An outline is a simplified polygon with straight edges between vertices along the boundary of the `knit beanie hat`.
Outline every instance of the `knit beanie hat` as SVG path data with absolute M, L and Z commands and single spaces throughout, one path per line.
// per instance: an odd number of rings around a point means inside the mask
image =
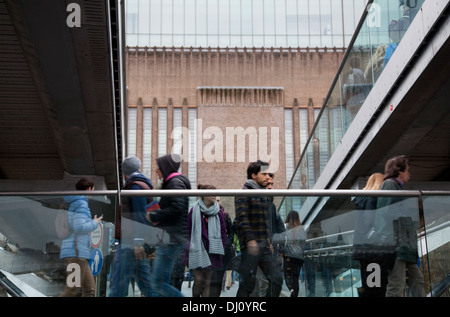
M 122 169 L 124 174 L 129 176 L 130 175 L 137 171 L 139 171 L 141 166 L 141 162 L 140 159 L 134 156 L 130 156 L 125 159 L 122 164 Z

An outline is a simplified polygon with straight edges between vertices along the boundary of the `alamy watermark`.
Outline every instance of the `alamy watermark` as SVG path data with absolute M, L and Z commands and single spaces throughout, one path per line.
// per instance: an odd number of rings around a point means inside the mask
M 66 285 L 71 288 L 74 287 L 81 287 L 81 269 L 79 264 L 75 263 L 71 263 L 67 265 L 67 269 L 66 270 L 67 272 Z
M 370 288 L 381 287 L 381 268 L 379 264 L 375 263 L 371 263 L 366 267 L 366 272 L 370 272 L 366 279 L 366 285 Z
M 71 3 L 67 5 L 66 11 L 70 13 L 66 19 L 66 22 L 67 26 L 71 28 L 76 27 L 81 27 L 81 9 L 79 4 L 75 3 Z
M 381 26 L 381 6 L 376 3 L 372 3 L 368 5 L 366 9 L 368 13 L 367 18 L 367 24 L 369 28 L 375 28 L 373 27 L 380 28 Z
M 195 119 L 194 129 L 190 129 L 186 127 L 177 127 L 172 131 L 171 138 L 175 141 L 170 154 L 177 154 L 181 156 L 182 161 L 188 162 L 227 163 L 255 161 L 260 160 L 268 162 L 271 166 L 267 172 L 277 172 L 280 164 L 280 131 L 279 127 L 225 127 L 224 129 L 214 126 L 209 126 L 203 130 L 203 119 Z M 179 159 L 175 155 L 173 159 Z

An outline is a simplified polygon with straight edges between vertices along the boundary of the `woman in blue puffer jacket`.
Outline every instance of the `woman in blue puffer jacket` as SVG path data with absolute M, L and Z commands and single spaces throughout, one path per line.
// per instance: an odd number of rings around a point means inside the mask
M 80 289 L 83 297 L 93 297 L 95 294 L 95 288 L 93 275 L 88 263 L 91 247 L 90 233 L 98 227 L 102 217 L 99 218 L 95 215 L 93 219 L 88 205 L 88 200 L 86 196 L 66 196 L 64 199 L 66 203 L 70 204 L 68 211 L 68 217 L 69 225 L 73 232 L 67 239 L 63 240 L 60 254 L 60 258 L 65 260 L 66 265 L 74 264 L 79 266 L 80 278 L 80 287 L 69 285 L 67 282 L 63 292 L 59 297 L 69 297 L 78 296 Z M 94 184 L 92 180 L 87 178 L 82 178 L 76 185 L 77 190 L 94 190 Z M 68 274 L 73 272 L 73 269 L 69 269 Z

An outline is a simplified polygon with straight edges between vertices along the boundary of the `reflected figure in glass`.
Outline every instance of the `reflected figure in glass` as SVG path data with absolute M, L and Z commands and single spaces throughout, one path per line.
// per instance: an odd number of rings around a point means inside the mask
M 358 289 L 358 297 L 384 297 L 386 292 L 387 280 L 389 267 L 392 262 L 392 254 L 388 254 L 375 250 L 374 245 L 368 244 L 363 237 L 371 232 L 374 225 L 374 221 L 377 205 L 377 197 L 373 196 L 358 196 L 353 201 L 358 211 L 357 217 L 355 225 L 354 239 L 353 258 L 360 262 L 360 270 L 362 287 Z M 374 173 L 369 178 L 366 185 L 362 190 L 380 190 L 384 179 L 384 175 L 380 173 Z M 367 267 L 374 263 L 378 264 L 381 269 L 379 279 L 380 284 L 376 287 L 369 287 L 367 281 L 370 276 L 371 272 Z
M 117 247 L 114 264 L 114 271 L 111 295 L 115 297 L 124 297 L 129 296 L 128 291 L 131 281 L 136 282 L 142 295 L 147 297 L 152 296 L 151 285 L 151 270 L 149 257 L 152 255 L 145 242 L 146 228 L 148 223 L 146 219 L 146 205 L 150 201 L 144 196 L 134 197 L 122 197 L 122 208 L 120 242 Z M 139 158 L 131 156 L 125 159 L 122 164 L 122 168 L 125 179 L 124 189 L 129 190 L 148 190 L 153 189 L 153 184 L 147 177 L 140 172 L 141 162 Z
M 304 253 L 306 234 L 300 221 L 299 215 L 297 211 L 291 210 L 287 215 L 285 222 L 286 228 L 287 230 L 280 234 L 274 237 L 274 244 L 278 242 L 280 246 L 281 250 L 280 250 L 283 255 L 283 269 L 285 281 L 292 297 L 298 297 L 299 291 L 299 285 L 300 271 L 304 262 Z
M 409 212 L 414 209 L 408 206 L 408 201 L 401 197 L 378 197 L 377 208 L 388 207 L 390 213 L 395 214 L 395 218 L 392 223 L 396 249 L 396 257 L 392 268 L 389 273 L 386 297 L 404 297 L 405 287 L 406 283 L 411 291 L 412 297 L 422 297 L 426 296 L 424 278 L 419 266 L 419 258 L 418 256 L 416 226 L 418 221 L 417 212 Z M 388 160 L 385 167 L 384 181 L 380 190 L 402 190 L 405 183 L 410 180 L 409 163 L 408 158 L 404 156 L 398 156 Z
M 187 219 L 189 207 L 189 197 L 185 196 L 163 196 L 159 202 L 160 209 L 152 211 L 147 214 L 147 218 L 152 225 L 162 229 L 164 233 L 168 234 L 170 238 L 168 242 L 158 244 L 155 248 L 155 259 L 153 260 L 152 281 L 152 288 L 157 291 L 159 296 L 168 297 L 182 297 L 183 295 L 178 288 L 171 285 L 171 277 L 175 262 L 183 251 L 188 238 L 187 225 Z M 184 190 L 191 189 L 191 184 L 188 178 L 182 174 L 178 172 L 181 164 L 181 156 L 176 154 L 169 154 L 156 159 L 158 176 L 162 181 L 162 190 Z
M 90 255 L 90 247 L 91 243 L 90 232 L 94 231 L 99 225 L 102 219 L 96 215 L 92 218 L 88 203 L 88 198 L 83 195 L 78 196 L 68 196 L 64 197 L 65 202 L 69 204 L 68 212 L 67 214 L 69 226 L 73 232 L 67 238 L 63 240 L 60 254 L 60 258 L 64 259 L 65 263 L 68 267 L 73 264 L 78 266 L 80 274 L 79 281 L 79 285 L 69 285 L 69 281 L 67 281 L 63 292 L 59 297 L 72 297 L 79 296 L 80 291 L 82 297 L 95 297 L 95 287 L 94 278 L 88 262 Z M 82 178 L 76 183 L 76 190 L 89 191 L 94 190 L 94 181 L 88 178 Z

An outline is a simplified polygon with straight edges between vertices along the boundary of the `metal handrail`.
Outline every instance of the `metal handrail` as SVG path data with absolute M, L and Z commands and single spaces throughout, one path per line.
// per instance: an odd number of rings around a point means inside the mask
M 128 196 L 150 196 L 154 197 L 173 196 L 249 196 L 249 190 L 237 189 L 198 190 L 197 188 L 190 190 L 111 190 L 79 191 L 75 190 L 71 191 L 47 191 L 25 192 L 0 192 L 0 196 L 63 196 L 76 195 L 99 196 L 115 195 Z M 268 196 L 270 197 L 281 196 L 318 197 L 327 197 L 331 196 L 344 197 L 360 197 L 410 197 L 433 196 L 450 196 L 450 191 L 432 191 L 410 190 L 372 190 L 368 191 L 358 190 L 320 190 L 308 189 L 304 190 L 298 189 L 289 189 L 279 190 L 275 189 L 269 190 L 264 189 L 256 190 L 250 190 L 252 196 Z
M 5 196 L 67 196 L 76 195 L 97 196 L 118 195 L 119 191 L 115 190 L 101 190 L 87 191 L 74 190 L 70 191 L 38 191 L 34 192 L 30 191 L 24 192 L 0 192 L 0 197 Z
M 161 197 L 166 196 L 250 196 L 267 196 L 271 197 L 282 196 L 300 196 L 304 197 L 325 196 L 339 196 L 343 197 L 352 196 L 384 196 L 407 197 L 420 197 L 422 193 L 419 191 L 372 191 L 350 190 L 278 190 L 274 189 L 270 190 L 262 189 L 258 190 L 228 189 L 223 190 L 152 190 L 148 191 L 124 190 L 120 191 L 122 196 L 140 196 L 144 195 Z M 446 194 L 450 195 L 450 191 Z
M 6 290 L 7 293 L 13 297 L 27 297 L 23 291 L 18 287 L 4 274 L 0 271 L 0 287 Z
M 351 249 L 353 248 L 353 244 L 348 244 L 346 245 L 340 245 L 329 247 L 318 248 L 309 250 L 305 250 L 304 253 L 305 255 L 309 255 L 326 253 L 334 251 L 339 251 Z
M 447 275 L 438 285 L 434 287 L 427 297 L 441 297 L 446 291 L 450 289 L 450 274 L 447 274 Z

